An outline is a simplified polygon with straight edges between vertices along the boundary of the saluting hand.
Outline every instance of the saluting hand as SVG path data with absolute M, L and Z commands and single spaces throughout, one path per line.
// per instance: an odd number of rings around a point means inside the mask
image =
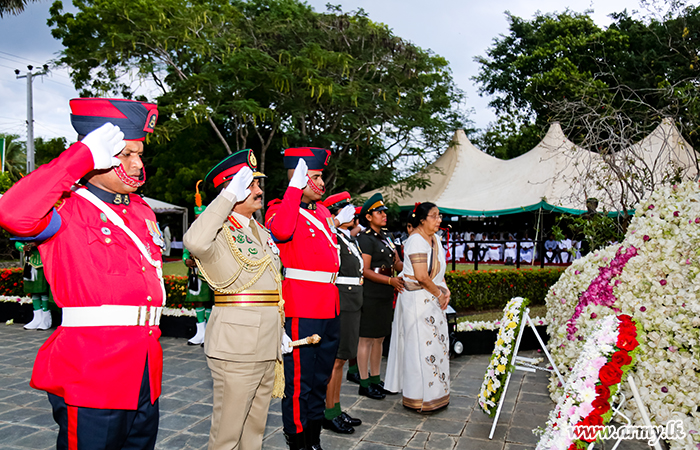
M 126 145 L 124 139 L 124 133 L 120 131 L 119 127 L 108 122 L 96 129 L 86 135 L 81 142 L 88 147 L 92 155 L 94 164 L 94 169 L 108 169 L 114 166 L 119 166 L 121 162 L 116 156 L 123 150 Z
M 352 204 L 348 204 L 340 211 L 336 217 L 340 225 L 350 222 L 354 219 L 355 213 L 355 208 Z
M 225 190 L 236 197 L 236 202 L 240 202 L 245 200 L 249 196 L 251 192 L 249 188 L 254 179 L 252 170 L 247 166 L 245 166 L 236 173 L 231 180 Z
M 289 187 L 294 187 L 303 190 L 306 186 L 308 182 L 307 179 L 308 166 L 303 158 L 300 158 L 292 176 L 289 183 Z

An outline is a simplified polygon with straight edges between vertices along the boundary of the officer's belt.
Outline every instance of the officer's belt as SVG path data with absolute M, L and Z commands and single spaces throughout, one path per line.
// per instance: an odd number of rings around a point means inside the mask
M 363 283 L 363 277 L 350 277 L 338 276 L 336 279 L 335 284 L 348 285 L 354 285 L 361 286 Z
M 277 306 L 279 301 L 279 292 L 276 290 L 246 290 L 239 293 L 229 295 L 221 293 L 215 292 L 215 306 L 222 307 L 227 307 L 236 306 L 240 307 L 249 306 Z
M 91 307 L 62 307 L 62 321 L 61 326 L 66 327 L 88 327 L 111 326 L 158 326 L 163 308 L 150 306 L 112 305 L 103 305 Z
M 336 272 L 313 271 L 300 269 L 289 268 L 285 268 L 283 274 L 286 279 L 290 279 L 323 283 L 335 283 L 337 276 Z
M 393 269 L 390 267 L 378 267 L 371 270 L 375 272 L 375 273 L 385 275 L 385 276 L 392 277 L 393 273 Z

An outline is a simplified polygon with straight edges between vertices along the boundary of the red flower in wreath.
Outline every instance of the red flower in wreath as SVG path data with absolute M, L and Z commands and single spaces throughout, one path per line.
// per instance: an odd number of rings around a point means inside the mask
M 634 335 L 626 330 L 620 330 L 616 346 L 619 348 L 628 352 L 634 350 L 638 346 L 638 342 L 636 338 L 636 329 Z
M 611 358 L 611 362 L 615 365 L 620 368 L 630 364 L 632 360 L 632 356 L 629 356 L 628 352 L 624 350 L 618 350 L 613 354 Z
M 606 399 L 606 400 L 610 398 L 610 391 L 608 387 L 601 384 L 600 385 L 596 385 L 595 390 L 596 393 L 598 398 Z
M 600 370 L 599 375 L 601 383 L 605 386 L 611 386 L 620 383 L 622 375 L 622 371 L 612 363 L 608 362 Z
M 594 413 L 600 416 L 601 416 L 610 410 L 610 405 L 607 399 L 605 399 L 598 397 L 592 403 L 592 405 L 594 409 Z

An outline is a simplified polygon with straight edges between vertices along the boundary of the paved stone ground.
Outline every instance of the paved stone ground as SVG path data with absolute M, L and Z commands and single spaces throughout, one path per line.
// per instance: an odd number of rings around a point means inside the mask
M 548 413 L 555 406 L 548 397 L 546 373 L 535 374 L 516 372 L 511 381 L 503 411 L 493 439 L 487 439 L 493 421 L 479 410 L 476 399 L 490 355 L 456 357 L 450 362 L 452 386 L 450 405 L 444 411 L 421 415 L 403 408 L 400 395 L 390 396 L 383 400 L 373 400 L 357 395 L 357 385 L 344 381 L 341 391 L 341 404 L 346 411 L 364 422 L 353 435 L 345 436 L 326 431 L 322 432 L 322 444 L 325 450 L 386 450 L 415 449 L 438 450 L 518 450 L 534 448 L 537 440 L 530 430 L 545 424 Z M 28 384 L 36 351 L 49 336 L 48 332 L 26 331 L 18 324 L 0 326 L 0 445 L 1 449 L 55 449 L 57 426 L 52 419 L 50 407 L 45 393 L 31 389 Z M 164 360 L 164 374 L 160 426 L 157 449 L 206 449 L 212 404 L 212 383 L 201 346 L 187 346 L 185 339 L 163 338 Z M 268 417 L 263 446 L 264 450 L 285 449 L 279 400 L 273 400 Z M 648 449 L 643 443 L 623 442 L 619 449 Z

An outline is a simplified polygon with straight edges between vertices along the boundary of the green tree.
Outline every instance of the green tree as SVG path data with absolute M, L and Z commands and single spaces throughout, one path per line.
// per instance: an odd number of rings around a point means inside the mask
M 19 136 L 12 134 L 4 134 L 0 133 L 0 137 L 4 138 L 5 142 L 5 156 L 4 169 L 13 183 L 19 180 L 23 176 L 25 175 L 26 165 L 26 147 L 25 142 L 19 140 Z
M 39 137 L 35 139 L 34 149 L 35 147 L 35 163 L 37 167 L 43 164 L 45 164 L 51 161 L 60 155 L 68 146 L 67 140 L 63 137 L 45 140 L 44 138 Z
M 24 11 L 25 8 L 28 3 L 39 1 L 37 0 L 0 0 L 0 18 L 7 14 L 17 15 Z
M 317 13 L 298 0 L 206 1 L 167 0 L 145 4 L 111 0 L 73 2 L 79 10 L 78 14 L 63 13 L 60 1 L 51 7 L 53 34 L 66 46 L 59 62 L 71 67 L 74 83 L 83 95 L 109 94 L 131 96 L 131 88 L 123 83 L 125 73 L 153 80 L 163 91 L 157 99 L 162 119 L 157 138 L 178 139 L 185 130 L 207 122 L 224 150 L 254 148 L 262 171 L 268 173 L 268 149 L 275 148 L 274 160 L 279 160 L 283 147 L 309 145 L 331 148 L 335 154 L 327 173 L 329 190 L 347 189 L 354 193 L 379 186 L 411 172 L 412 167 L 434 158 L 438 150 L 444 147 L 454 130 L 466 121 L 458 106 L 463 95 L 455 86 L 446 60 L 394 35 L 387 26 L 372 22 L 362 10 L 346 13 L 334 6 L 326 13 Z M 195 145 L 192 151 L 201 153 L 199 160 L 209 159 L 207 146 Z

